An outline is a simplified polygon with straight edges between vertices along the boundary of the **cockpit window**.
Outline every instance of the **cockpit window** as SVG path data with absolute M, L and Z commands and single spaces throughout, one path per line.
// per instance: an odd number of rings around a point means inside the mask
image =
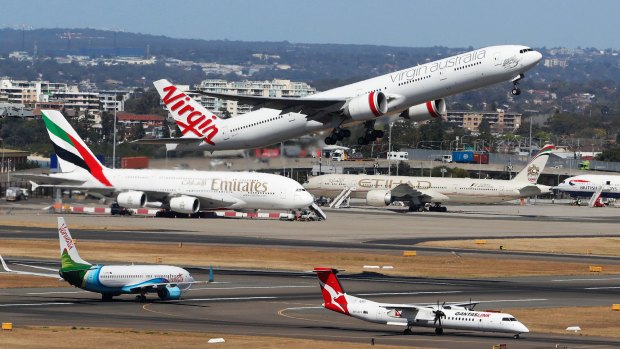
M 529 48 L 525 48 L 527 49 L 522 49 L 521 48 L 520 53 L 523 53 L 533 51 L 533 49 Z

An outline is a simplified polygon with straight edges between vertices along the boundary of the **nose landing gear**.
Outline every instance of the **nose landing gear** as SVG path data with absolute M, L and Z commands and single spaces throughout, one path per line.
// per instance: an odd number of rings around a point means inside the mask
M 513 81 L 513 88 L 511 92 L 512 96 L 516 96 L 521 94 L 521 89 L 517 86 L 519 85 L 519 81 L 524 78 L 524 74 L 519 74 L 517 77 L 513 78 L 512 83 Z

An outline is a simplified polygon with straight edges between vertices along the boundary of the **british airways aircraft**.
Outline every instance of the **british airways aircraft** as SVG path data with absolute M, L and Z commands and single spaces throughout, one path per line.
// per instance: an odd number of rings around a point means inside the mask
M 325 139 L 325 144 L 334 144 L 352 134 L 346 127 L 363 123 L 366 131 L 357 141 L 361 146 L 383 137 L 383 131 L 374 128 L 375 121 L 381 117 L 397 115 L 412 122 L 441 117 L 446 111 L 444 97 L 506 81 L 513 81 L 512 95 L 520 95 L 519 83 L 525 72 L 537 65 L 542 57 L 540 53 L 526 46 L 512 45 L 486 47 L 340 87 L 301 98 L 295 98 L 237 95 L 197 91 L 202 94 L 254 106 L 255 110 L 242 116 L 226 119 L 219 118 L 166 80 L 158 80 L 154 84 L 165 105 L 175 119 L 182 132 L 183 137 L 135 141 L 144 144 L 177 144 L 177 149 L 200 147 L 209 151 L 253 148 L 266 146 L 318 131 L 333 130 Z
M 176 300 L 194 284 L 199 282 L 194 280 L 188 271 L 180 267 L 164 265 L 92 265 L 81 258 L 63 217 L 58 217 L 58 233 L 60 246 L 61 266 L 57 274 L 36 273 L 11 270 L 0 255 L 0 261 L 5 272 L 12 273 L 58 278 L 59 276 L 73 286 L 92 292 L 100 293 L 103 301 L 111 301 L 113 297 L 125 294 L 136 294 L 139 301 L 146 301 L 146 293 L 156 293 L 163 300 Z M 36 268 L 48 270 L 48 268 L 36 267 Z

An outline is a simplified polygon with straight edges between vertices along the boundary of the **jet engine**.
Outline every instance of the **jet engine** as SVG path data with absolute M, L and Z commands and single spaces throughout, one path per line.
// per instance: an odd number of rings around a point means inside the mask
M 356 97 L 350 100 L 344 108 L 344 114 L 354 120 L 360 121 L 361 120 L 370 120 L 383 115 L 387 112 L 387 98 L 383 92 L 374 92 Z
M 170 210 L 175 212 L 189 214 L 198 212 L 200 208 L 200 202 L 197 198 L 189 196 L 179 196 L 170 199 L 169 206 L 170 204 Z
M 158 289 L 157 293 L 160 299 L 165 300 L 176 300 L 180 299 L 181 295 L 181 291 L 179 287 L 175 286 L 166 286 L 166 287 L 159 289 Z
M 411 107 L 401 113 L 399 116 L 410 121 L 415 122 L 438 118 L 443 118 L 447 111 L 446 104 L 444 99 L 436 99 L 438 100 L 430 101 L 417 105 Z
M 370 206 L 376 206 L 381 207 L 389 205 L 391 202 L 391 195 L 390 191 L 382 190 L 370 190 L 367 194 L 366 199 L 366 203 Z
M 146 193 L 139 191 L 126 191 L 118 194 L 117 198 L 117 202 L 120 206 L 130 208 L 140 208 L 145 206 L 147 201 Z

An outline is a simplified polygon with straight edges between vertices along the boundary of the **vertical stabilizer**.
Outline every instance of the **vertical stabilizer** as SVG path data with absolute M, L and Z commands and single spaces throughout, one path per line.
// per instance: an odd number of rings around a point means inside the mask
M 545 145 L 523 170 L 518 173 L 511 181 L 533 184 L 537 182 L 540 175 L 543 171 L 545 167 L 551 153 L 555 148 L 553 145 Z
M 343 289 L 336 275 L 338 270 L 330 268 L 318 268 L 318 267 L 313 270 L 317 274 L 324 302 L 324 307 L 333 311 L 344 314 L 349 315 L 348 304 L 345 291 Z
M 66 272 L 86 269 L 90 268 L 91 264 L 81 259 L 67 226 L 63 217 L 58 217 L 58 230 L 60 247 L 61 261 L 61 272 Z
M 42 110 L 41 113 L 51 141 L 57 155 L 62 172 L 71 172 L 77 170 L 88 172 L 92 177 L 105 186 L 109 187 L 113 186 L 103 172 L 105 168 L 92 152 L 65 118 L 59 111 L 53 110 Z
M 218 117 L 195 100 L 191 98 L 176 86 L 170 83 L 168 80 L 163 79 L 154 82 L 154 85 L 160 96 L 163 102 L 179 127 L 184 138 L 194 138 L 199 139 L 211 145 L 215 145 L 214 140 L 215 136 L 219 133 L 219 129 L 223 120 Z

